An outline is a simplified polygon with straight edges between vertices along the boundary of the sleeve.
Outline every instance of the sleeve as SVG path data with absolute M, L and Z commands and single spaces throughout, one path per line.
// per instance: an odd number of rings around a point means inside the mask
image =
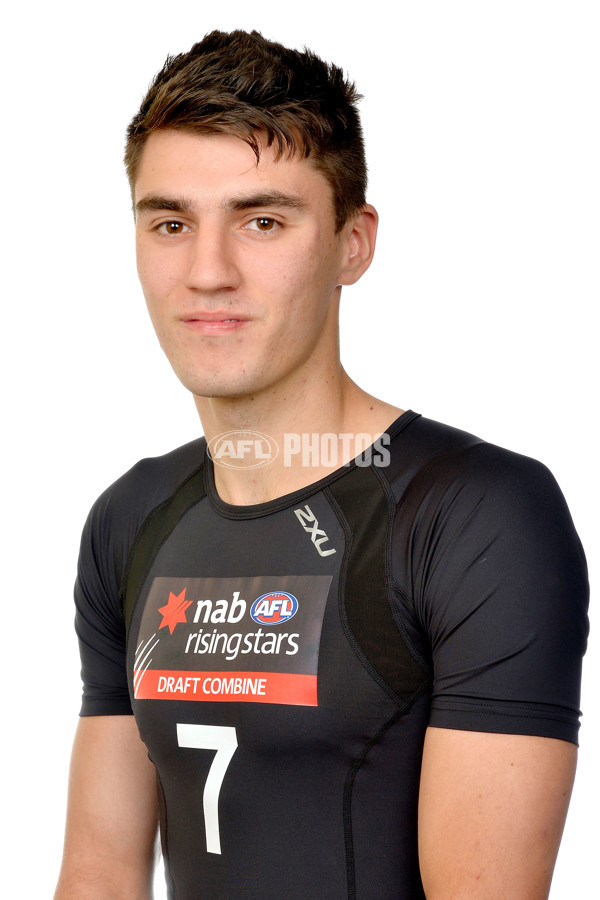
M 419 522 L 419 538 L 413 542 L 420 569 L 413 582 L 415 611 L 427 636 L 434 679 L 429 725 L 457 729 L 538 735 L 578 742 L 581 659 L 586 648 L 588 589 L 585 557 L 562 494 L 550 472 L 538 462 L 483 443 L 466 453 L 457 476 L 441 479 L 446 486 L 436 495 L 430 492 L 426 500 L 427 516 Z
M 83 694 L 80 716 L 132 714 L 126 672 L 126 633 L 119 595 L 120 582 L 127 555 L 128 538 L 113 520 L 113 503 L 110 493 L 106 492 L 94 504 L 86 522 L 82 536 L 77 576 L 74 593 L 76 610 L 75 626 L 80 648 Z
M 138 531 L 152 510 L 172 494 L 180 483 L 201 466 L 204 458 L 205 443 L 203 438 L 193 441 L 163 456 L 141 460 L 106 490 L 93 505 L 83 530 L 75 589 L 75 625 L 80 647 L 83 696 L 80 716 L 132 714 L 128 687 L 126 661 L 126 632 L 120 592 L 129 553 Z

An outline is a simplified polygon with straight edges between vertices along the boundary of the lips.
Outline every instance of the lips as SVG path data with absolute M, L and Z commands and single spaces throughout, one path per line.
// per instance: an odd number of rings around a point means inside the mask
M 219 312 L 209 312 L 199 311 L 180 317 L 183 324 L 192 330 L 209 334 L 215 334 L 219 332 L 225 332 L 237 329 L 247 324 L 249 320 L 245 318 L 231 315 L 231 313 Z
M 231 311 L 217 311 L 215 312 L 199 310 L 182 316 L 182 321 L 241 321 L 243 317 L 236 315 L 232 315 Z

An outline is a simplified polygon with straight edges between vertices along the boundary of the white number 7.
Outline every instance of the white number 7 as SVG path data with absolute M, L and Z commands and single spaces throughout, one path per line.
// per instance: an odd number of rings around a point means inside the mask
M 216 754 L 210 768 L 205 785 L 203 799 L 207 852 L 221 854 L 218 812 L 218 803 L 220 790 L 227 769 L 237 747 L 236 728 L 229 726 L 216 726 L 192 724 L 177 724 L 177 737 L 179 747 L 217 750 Z

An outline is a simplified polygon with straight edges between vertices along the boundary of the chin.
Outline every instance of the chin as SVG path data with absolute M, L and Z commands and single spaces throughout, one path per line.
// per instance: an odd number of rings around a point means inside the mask
M 246 362 L 242 363 L 238 360 L 238 366 L 231 365 L 227 367 L 220 360 L 220 365 L 213 368 L 188 365 L 173 366 L 175 373 L 183 385 L 196 397 L 211 399 L 241 399 L 253 397 L 274 387 L 290 373 L 290 369 L 277 368 L 273 365 L 256 363 L 245 368 Z
M 193 395 L 200 398 L 215 399 L 240 399 L 251 396 L 261 389 L 256 382 L 241 378 L 229 378 L 231 379 L 212 377 L 200 378 L 196 377 L 184 378 L 179 376 L 182 383 Z

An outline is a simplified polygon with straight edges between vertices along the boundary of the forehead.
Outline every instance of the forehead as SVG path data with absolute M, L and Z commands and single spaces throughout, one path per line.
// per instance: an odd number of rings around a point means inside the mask
M 264 191 L 268 189 L 291 193 L 300 197 L 312 208 L 332 208 L 332 192 L 327 180 L 308 158 L 295 154 L 276 159 L 276 150 L 259 141 L 260 157 L 258 163 L 251 147 L 239 138 L 228 134 L 200 135 L 185 132 L 165 129 L 151 133 L 143 149 L 134 187 L 134 202 L 150 193 L 185 196 L 201 204 L 218 204 L 227 199 L 258 189 Z

